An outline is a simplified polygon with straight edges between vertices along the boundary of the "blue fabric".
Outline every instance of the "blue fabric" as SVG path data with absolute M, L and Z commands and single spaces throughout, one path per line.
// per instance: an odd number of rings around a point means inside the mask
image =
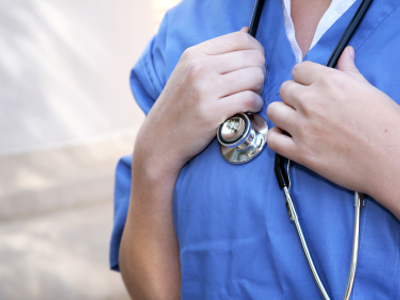
M 221 156 L 215 139 L 204 151 L 185 166 L 176 184 L 173 202 L 175 227 L 179 242 L 182 274 L 182 299 L 320 299 L 320 295 L 311 275 L 294 227 L 288 217 L 282 192 L 279 188 L 273 169 L 275 153 L 267 147 L 259 157 L 245 165 L 230 165 Z M 254 2 L 246 0 L 186 0 L 168 12 L 157 35 L 151 42 L 132 71 L 131 86 L 136 100 L 146 114 L 151 109 L 184 50 L 205 40 L 238 30 L 249 23 Z M 294 163 L 291 169 L 292 192 L 309 246 L 317 268 L 329 294 L 335 299 L 341 298 L 345 289 L 351 253 L 353 224 L 353 192 L 339 187 L 300 165 Z M 359 259 L 352 299 L 400 299 L 400 223 L 392 214 L 373 199 L 367 197 L 365 206 L 362 211 Z M 400 103 L 400 87 L 398 73 L 400 69 L 400 36 L 399 27 L 400 17 L 399 0 L 375 0 L 365 18 L 350 43 L 356 49 L 356 64 L 368 81 Z M 257 37 L 265 48 L 267 75 L 263 97 L 265 105 L 261 115 L 273 126 L 264 112 L 268 104 L 280 100 L 279 90 L 282 83 L 291 78 L 295 57 L 285 33 L 281 0 L 266 0 Z M 125 156 L 117 166 L 115 197 L 115 222 L 111 244 L 111 267 L 118 270 L 118 251 L 129 202 L 131 159 Z M 304 59 L 325 65 L 332 51 L 361 1 L 357 0 L 355 4 L 333 25 Z

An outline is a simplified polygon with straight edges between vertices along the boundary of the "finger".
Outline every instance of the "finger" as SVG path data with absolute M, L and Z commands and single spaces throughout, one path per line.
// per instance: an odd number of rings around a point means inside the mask
M 248 33 L 249 29 L 250 28 L 246 26 L 244 27 L 239 31 L 243 32 Z
M 289 105 L 295 109 L 297 111 L 300 107 L 300 100 L 299 100 L 303 94 L 307 91 L 307 86 L 305 86 L 295 82 L 295 81 L 290 80 L 285 82 L 281 85 L 280 92 L 280 94 L 281 98 L 285 104 Z
M 206 41 L 196 46 L 197 49 L 202 52 L 209 55 L 214 55 L 236 51 L 245 50 L 258 50 L 265 53 L 263 46 L 254 38 L 247 33 L 243 31 L 238 31 Z
M 276 126 L 292 135 L 295 130 L 298 123 L 296 120 L 297 116 L 295 110 L 291 107 L 282 102 L 277 101 L 270 104 L 267 109 L 267 116 Z
M 267 144 L 270 149 L 279 154 L 287 158 L 297 161 L 297 148 L 295 143 L 293 139 L 289 136 L 285 135 L 281 129 L 277 127 L 272 127 L 274 128 L 269 129 L 267 135 Z
M 224 97 L 244 91 L 249 90 L 261 94 L 263 89 L 265 78 L 264 69 L 257 67 L 251 67 L 238 70 L 219 76 L 216 84 L 220 89 L 220 98 Z
M 252 112 L 254 113 L 258 112 L 262 109 L 263 105 L 263 101 L 260 95 L 252 91 L 242 91 L 244 92 L 237 93 L 223 98 L 218 101 L 216 109 L 222 112 L 223 118 L 221 122 L 238 113 Z
M 241 50 L 243 51 L 238 51 L 226 53 L 218 55 L 212 56 L 213 64 L 216 68 L 219 73 L 222 74 L 228 73 L 237 70 L 250 67 L 261 67 L 266 75 L 265 64 L 265 58 L 264 53 L 258 50 Z
M 337 69 L 347 74 L 353 78 L 363 82 L 368 83 L 368 82 L 360 72 L 356 66 L 355 63 L 355 52 L 353 47 L 349 46 L 348 46 L 343 52 L 339 59 L 338 63 L 337 64 Z
M 303 85 L 310 85 L 314 82 L 320 77 L 323 72 L 326 72 L 327 67 L 323 66 L 319 64 L 308 61 L 307 61 L 297 64 L 293 69 L 292 74 L 294 81 Z

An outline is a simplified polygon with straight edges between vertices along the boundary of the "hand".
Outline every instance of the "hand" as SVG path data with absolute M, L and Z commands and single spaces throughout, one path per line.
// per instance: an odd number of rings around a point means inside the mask
M 157 170 L 164 169 L 179 171 L 187 161 L 204 149 L 216 135 L 216 130 L 221 123 L 233 115 L 240 112 L 257 112 L 262 109 L 263 102 L 260 96 L 262 92 L 265 78 L 265 63 L 264 50 L 261 44 L 247 33 L 248 27 L 240 31 L 210 40 L 186 50 L 174 70 L 163 91 L 150 112 L 140 131 L 136 141 L 135 152 L 142 152 L 141 159 L 148 160 Z
M 369 194 L 388 207 L 395 205 L 388 198 L 388 190 L 392 188 L 399 190 L 399 176 L 395 175 L 400 166 L 399 158 L 400 112 L 399 106 L 388 96 L 374 87 L 361 74 L 354 64 L 354 49 L 347 46 L 338 63 L 338 69 L 331 69 L 315 63 L 305 62 L 296 65 L 293 70 L 294 81 L 288 81 L 283 84 L 280 91 L 283 102 L 275 102 L 270 104 L 267 110 L 268 117 L 276 126 L 268 132 L 267 140 L 270 148 L 278 153 L 307 167 L 324 177 L 346 188 Z M 283 133 L 288 132 L 290 137 Z

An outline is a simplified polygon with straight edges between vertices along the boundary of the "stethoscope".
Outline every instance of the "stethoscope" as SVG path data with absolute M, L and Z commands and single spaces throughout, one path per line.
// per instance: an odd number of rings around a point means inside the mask
M 217 137 L 220 144 L 221 153 L 225 160 L 233 164 L 242 164 L 250 161 L 259 155 L 265 147 L 268 126 L 264 118 L 257 114 L 244 114 L 240 113 L 233 116 L 220 125 L 217 132 Z M 287 170 L 285 170 L 285 158 L 276 153 L 275 162 L 275 171 L 280 188 L 284 191 L 286 201 L 286 205 L 290 220 L 294 222 L 303 251 L 316 284 L 320 292 L 325 300 L 331 300 L 322 282 L 316 269 L 300 224 L 295 206 L 290 193 L 290 177 L 288 177 L 290 161 L 287 162 Z M 331 55 L 327 64 L 327 67 L 335 68 L 340 56 L 350 40 L 358 26 L 361 22 L 373 0 L 363 0 L 359 8 L 350 22 Z M 354 203 L 355 209 L 352 253 L 349 273 L 343 300 L 349 300 L 354 282 L 358 258 L 360 226 L 361 202 L 358 192 L 355 192 Z M 256 0 L 249 28 L 249 34 L 255 38 L 257 31 L 265 0 Z

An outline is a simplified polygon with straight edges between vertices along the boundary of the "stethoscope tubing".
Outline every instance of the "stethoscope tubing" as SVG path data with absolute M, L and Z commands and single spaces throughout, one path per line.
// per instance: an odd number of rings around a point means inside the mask
M 280 186 L 283 190 L 285 194 L 286 204 L 290 219 L 294 222 L 299 239 L 304 253 L 316 284 L 322 296 L 326 300 L 331 300 L 319 276 L 310 253 L 307 243 L 302 230 L 301 226 L 293 200 L 289 191 L 290 185 L 290 179 L 288 175 L 289 171 L 289 165 L 290 161 L 288 161 L 288 171 L 285 170 L 284 161 L 284 157 L 276 153 L 275 162 L 275 172 Z M 350 22 L 341 38 L 337 44 L 328 61 L 327 67 L 335 68 L 340 57 L 365 15 L 373 0 L 363 0 L 357 11 Z M 361 203 L 358 192 L 354 192 L 355 202 L 353 241 L 352 253 L 348 278 L 344 295 L 342 300 L 349 300 L 354 283 L 358 259 L 360 227 Z M 256 0 L 249 28 L 249 34 L 255 38 L 260 20 L 265 0 Z
M 355 32 L 368 10 L 373 0 L 363 0 L 355 14 L 351 20 L 344 33 L 337 44 L 330 57 L 327 64 L 327 67 L 335 68 L 340 57 L 342 53 L 348 44 Z
M 344 297 L 343 295 L 343 300 L 349 300 L 354 283 L 357 266 L 359 249 L 360 227 L 361 209 L 362 207 L 360 197 L 358 192 L 355 192 L 355 197 L 354 204 L 355 208 L 354 217 L 354 221 L 353 242 L 353 246 L 350 266 L 348 278 L 347 282 Z
M 248 32 L 252 37 L 256 38 L 256 36 L 260 20 L 262 13 L 265 0 L 256 0 L 254 7 L 253 12 L 251 19 L 249 28 L 249 32 Z

